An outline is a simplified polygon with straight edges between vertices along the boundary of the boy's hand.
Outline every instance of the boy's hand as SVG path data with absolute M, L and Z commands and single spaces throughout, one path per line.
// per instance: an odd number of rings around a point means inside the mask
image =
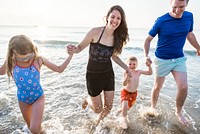
M 151 61 L 150 57 L 146 57 L 146 66 L 150 66 L 152 63 L 152 59 Z
M 127 75 L 128 77 L 132 77 L 132 74 L 129 68 L 128 70 L 126 70 Z

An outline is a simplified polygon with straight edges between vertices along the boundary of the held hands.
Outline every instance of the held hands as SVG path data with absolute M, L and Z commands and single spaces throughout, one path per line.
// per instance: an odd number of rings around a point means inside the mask
M 200 56 L 200 49 L 199 51 L 198 49 L 196 54 L 199 56 Z
M 67 50 L 67 52 L 69 55 L 73 55 L 74 53 L 74 49 L 76 49 L 75 45 L 70 44 L 66 46 Z
M 128 77 L 132 77 L 132 74 L 129 68 L 127 71 L 126 69 L 126 73 Z
M 146 66 L 150 66 L 152 63 L 152 59 L 151 61 L 150 57 L 146 57 L 146 63 L 145 61 L 146 65 Z

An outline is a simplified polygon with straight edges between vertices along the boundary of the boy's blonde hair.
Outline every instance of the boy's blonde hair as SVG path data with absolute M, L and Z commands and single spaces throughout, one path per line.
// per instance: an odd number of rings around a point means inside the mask
M 127 59 L 130 61 L 131 60 L 132 61 L 136 61 L 137 62 L 138 61 L 136 57 L 132 56 L 131 56 Z
M 14 52 L 18 53 L 19 54 L 24 55 L 29 53 L 33 53 L 35 54 L 34 58 L 38 57 L 38 53 L 37 48 L 30 38 L 24 35 L 17 35 L 15 36 L 14 36 L 10 39 L 8 47 L 6 63 L 6 68 L 8 77 L 12 76 L 12 74 L 14 63 L 13 65 L 14 57 Z

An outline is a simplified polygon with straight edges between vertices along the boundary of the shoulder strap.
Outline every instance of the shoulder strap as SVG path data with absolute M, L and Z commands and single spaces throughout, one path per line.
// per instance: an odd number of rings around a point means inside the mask
M 98 41 L 96 42 L 99 43 L 104 32 L 105 28 L 106 27 L 104 27 L 102 32 L 100 36 Z

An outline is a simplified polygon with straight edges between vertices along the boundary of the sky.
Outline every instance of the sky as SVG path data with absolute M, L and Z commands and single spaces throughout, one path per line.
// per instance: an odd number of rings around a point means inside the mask
M 110 7 L 114 5 L 120 5 L 124 9 L 126 16 L 128 27 L 135 28 L 150 28 L 153 24 L 157 17 L 162 15 L 170 10 L 170 0 L 0 0 L 0 25 L 23 25 L 46 26 L 63 26 L 86 27 L 92 27 L 101 26 L 105 24 L 105 17 Z M 194 29 L 200 29 L 200 0 L 190 0 L 186 10 L 192 12 L 194 16 Z

